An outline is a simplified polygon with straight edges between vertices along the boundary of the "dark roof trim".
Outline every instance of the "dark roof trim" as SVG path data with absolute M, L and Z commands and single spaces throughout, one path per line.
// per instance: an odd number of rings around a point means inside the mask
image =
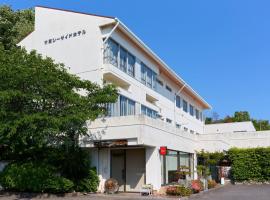
M 88 13 L 75 11 L 66 9 L 55 8 L 43 6 L 36 5 L 38 6 L 34 6 L 37 7 L 49 9 L 55 10 L 68 12 L 87 15 L 93 16 L 100 17 L 115 19 L 115 17 L 109 16 L 100 15 Z

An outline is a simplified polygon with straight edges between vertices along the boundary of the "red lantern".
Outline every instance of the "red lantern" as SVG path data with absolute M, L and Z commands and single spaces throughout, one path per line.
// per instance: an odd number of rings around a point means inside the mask
M 161 146 L 160 149 L 160 155 L 166 155 L 167 153 L 167 147 L 165 146 Z

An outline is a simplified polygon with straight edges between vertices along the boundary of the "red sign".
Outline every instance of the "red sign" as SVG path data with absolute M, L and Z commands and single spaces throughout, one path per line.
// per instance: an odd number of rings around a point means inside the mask
M 165 146 L 161 146 L 160 149 L 160 155 L 166 155 L 167 153 L 167 147 Z

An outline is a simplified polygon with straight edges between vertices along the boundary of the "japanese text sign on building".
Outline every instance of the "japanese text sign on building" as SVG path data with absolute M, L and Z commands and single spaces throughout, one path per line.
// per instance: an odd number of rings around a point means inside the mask
M 78 31 L 72 32 L 65 34 L 62 35 L 58 37 L 55 37 L 45 40 L 44 43 L 46 45 L 52 44 L 58 41 L 61 41 L 73 38 L 82 36 L 86 34 L 86 30 L 82 29 L 84 30 L 80 30 Z

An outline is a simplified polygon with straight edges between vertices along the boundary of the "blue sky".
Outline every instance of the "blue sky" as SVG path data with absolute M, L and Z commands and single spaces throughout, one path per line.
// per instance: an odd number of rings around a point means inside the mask
M 270 11 L 270 0 L 264 0 L 172 0 L 168 1 L 154 0 L 136 0 L 130 1 L 122 0 L 5 0 L 0 0 L 0 4 L 9 4 L 15 9 L 22 9 L 41 5 L 99 14 L 118 17 L 122 21 L 134 32 L 202 96 L 212 105 L 214 111 L 218 113 L 220 117 L 234 113 L 234 111 L 243 110 L 249 111 L 253 118 L 270 120 Z

